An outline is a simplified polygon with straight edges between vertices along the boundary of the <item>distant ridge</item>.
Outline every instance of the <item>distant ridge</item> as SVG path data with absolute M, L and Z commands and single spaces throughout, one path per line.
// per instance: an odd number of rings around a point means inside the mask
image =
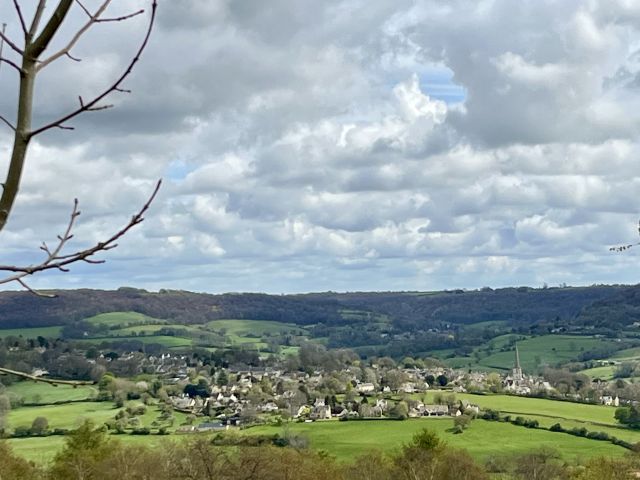
M 337 325 L 351 322 L 343 311 L 351 310 L 373 315 L 383 315 L 399 328 L 426 327 L 447 324 L 468 324 L 500 320 L 515 325 L 528 325 L 541 322 L 552 323 L 592 325 L 610 325 L 613 317 L 615 322 L 627 322 L 640 321 L 640 286 L 603 286 L 547 288 L 536 289 L 525 287 L 494 289 L 483 289 L 479 291 L 411 292 L 365 292 L 337 293 L 331 292 L 289 295 L 273 295 L 254 293 L 207 294 L 175 290 L 162 290 L 156 293 L 128 287 L 108 291 L 88 289 L 55 291 L 57 299 L 41 298 L 27 292 L 0 291 L 0 327 L 4 328 L 64 325 L 98 314 L 119 311 L 133 311 L 183 324 L 192 324 L 228 318 L 273 320 L 304 325 L 316 324 Z

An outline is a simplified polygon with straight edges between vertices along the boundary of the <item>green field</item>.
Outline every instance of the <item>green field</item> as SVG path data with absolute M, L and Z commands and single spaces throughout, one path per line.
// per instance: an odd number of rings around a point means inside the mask
M 603 380 L 612 380 L 617 367 L 610 365 L 605 366 L 601 366 L 583 370 L 579 372 L 588 376 L 592 379 L 599 378 Z
M 518 414 L 523 416 L 534 415 L 540 415 L 557 418 L 560 424 L 562 419 L 567 419 L 615 426 L 619 425 L 614 418 L 615 408 L 601 405 L 582 404 L 526 397 L 503 395 L 489 395 L 455 394 L 457 400 L 467 400 L 484 408 L 494 409 L 509 414 Z M 428 393 L 425 399 L 427 403 L 433 402 L 434 393 Z
M 282 334 L 303 335 L 309 334 L 305 329 L 293 324 L 272 321 L 229 319 L 211 321 L 206 324 L 206 328 L 210 330 L 217 331 L 224 330 L 226 335 L 235 335 L 239 337 L 250 337 L 259 338 L 265 335 L 278 335 Z
M 116 334 L 125 336 L 135 334 L 153 335 L 154 334 L 162 329 L 173 329 L 186 331 L 192 334 L 197 335 L 207 333 L 202 328 L 180 324 L 170 324 L 150 324 L 126 327 L 113 330 L 113 333 Z
M 67 385 L 59 385 L 55 387 L 49 384 L 26 381 L 20 381 L 9 386 L 6 390 L 15 394 L 22 398 L 25 403 L 52 403 L 64 401 L 70 401 L 87 400 L 93 397 L 97 394 L 97 388 L 90 386 L 80 386 L 74 387 Z
M 8 416 L 8 423 L 10 428 L 14 429 L 20 426 L 30 427 L 34 419 L 40 415 L 48 419 L 50 429 L 59 428 L 72 429 L 81 424 L 85 419 L 89 419 L 97 423 L 103 422 L 113 417 L 117 412 L 112 402 L 78 402 L 69 404 L 55 405 L 49 405 L 33 407 L 23 407 L 12 410 Z
M 45 464 L 52 460 L 56 453 L 61 450 L 65 441 L 65 436 L 50 436 L 48 437 L 35 437 L 7 440 L 13 451 L 17 454 L 31 461 L 41 464 Z M 142 445 L 151 448 L 155 448 L 170 442 L 181 441 L 188 437 L 184 435 L 172 435 L 166 436 L 150 435 L 146 436 L 132 435 L 114 435 L 109 438 L 115 441 L 121 442 L 126 445 Z
M 586 458 L 599 455 L 612 456 L 623 455 L 627 450 L 612 444 L 539 429 L 529 429 L 501 422 L 490 422 L 476 419 L 463 434 L 455 435 L 449 432 L 453 424 L 452 419 L 438 419 L 432 418 L 401 421 L 360 421 L 344 422 L 332 421 L 291 424 L 289 431 L 306 435 L 310 440 L 312 448 L 323 450 L 343 461 L 349 461 L 358 455 L 372 449 L 390 452 L 399 448 L 404 443 L 409 442 L 414 434 L 424 428 L 432 429 L 451 446 L 468 450 L 471 455 L 480 460 L 484 460 L 493 455 L 524 453 L 543 447 L 550 447 L 558 450 L 565 459 Z M 274 434 L 282 432 L 282 427 L 263 426 L 244 430 L 244 434 Z
M 136 312 L 111 312 L 101 314 L 86 318 L 85 321 L 95 325 L 118 326 L 125 327 L 139 325 L 168 323 L 164 320 L 158 319 Z
M 636 359 L 640 357 L 640 347 L 631 348 L 622 350 L 617 352 L 609 358 L 616 360 L 625 360 Z
M 612 340 L 590 337 L 570 335 L 547 335 L 524 338 L 520 335 L 509 334 L 497 337 L 474 349 L 473 354 L 467 357 L 455 357 L 444 361 L 453 368 L 499 369 L 508 370 L 514 366 L 515 358 L 514 346 L 509 346 L 516 338 L 520 356 L 521 366 L 525 372 L 533 372 L 545 366 L 554 366 L 574 360 L 584 352 L 606 346 L 619 348 L 620 344 Z M 508 351 L 499 351 L 507 347 Z
M 489 457 L 525 453 L 544 447 L 556 448 L 565 460 L 584 459 L 596 456 L 623 456 L 627 451 L 608 442 L 597 441 L 538 429 L 529 429 L 505 423 L 474 420 L 469 428 L 461 435 L 451 434 L 452 419 L 421 419 L 402 421 L 359 421 L 346 422 L 330 421 L 310 423 L 293 423 L 288 426 L 290 432 L 308 436 L 312 448 L 325 451 L 342 461 L 351 461 L 359 455 L 375 449 L 390 453 L 399 450 L 404 443 L 410 442 L 413 435 L 425 427 L 434 431 L 451 446 L 465 449 L 478 460 L 483 461 Z M 48 462 L 63 445 L 64 437 L 13 439 L 8 441 L 16 453 L 36 462 Z M 119 435 L 111 437 L 126 444 L 136 444 L 157 447 L 165 442 L 182 441 L 190 435 L 144 436 Z M 243 435 L 283 434 L 283 427 L 261 426 L 240 431 Z
M 4 338 L 10 336 L 20 337 L 34 339 L 40 336 L 46 338 L 58 338 L 62 329 L 62 326 L 52 326 L 48 327 L 19 328 L 9 329 L 0 329 L 0 338 Z
M 166 336 L 106 336 L 104 337 L 85 338 L 76 341 L 81 343 L 98 344 L 105 342 L 120 342 L 130 340 L 137 340 L 145 344 L 159 344 L 169 348 L 178 348 L 192 345 L 192 340 L 184 337 Z

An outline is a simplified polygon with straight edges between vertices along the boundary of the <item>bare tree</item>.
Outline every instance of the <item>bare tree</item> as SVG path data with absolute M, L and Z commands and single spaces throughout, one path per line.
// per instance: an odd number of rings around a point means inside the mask
M 98 24 L 122 22 L 143 14 L 145 10 L 139 10 L 120 16 L 107 17 L 107 11 L 113 0 L 100 0 L 95 9 L 90 9 L 82 0 L 57 0 L 52 10 L 47 9 L 47 0 L 29 1 L 30 8 L 26 7 L 27 2 L 12 0 L 19 40 L 8 34 L 5 23 L 0 30 L 0 65 L 3 75 L 6 69 L 11 69 L 19 78 L 16 115 L 12 121 L 0 113 L 0 122 L 13 131 L 13 144 L 0 199 L 0 232 L 4 229 L 10 216 L 21 185 L 23 171 L 30 144 L 35 137 L 52 129 L 74 130 L 69 122 L 86 113 L 110 109 L 113 105 L 105 102 L 112 94 L 131 93 L 123 86 L 147 46 L 156 18 L 157 0 L 149 0 L 150 9 L 148 22 L 140 43 L 122 72 L 108 87 L 89 98 L 78 97 L 78 105 L 67 112 L 63 112 L 54 120 L 42 125 L 33 125 L 34 92 L 39 74 L 54 62 L 63 61 L 81 61 L 72 54 L 73 49 L 87 32 Z M 80 262 L 93 263 L 104 263 L 102 259 L 94 259 L 96 254 L 115 248 L 119 240 L 131 229 L 142 222 L 162 183 L 158 181 L 149 198 L 126 224 L 106 239 L 83 249 L 69 252 L 65 248 L 73 236 L 73 231 L 80 213 L 76 198 L 66 227 L 51 247 L 44 242 L 40 245 L 44 258 L 30 265 L 0 265 L 0 272 L 6 272 L 6 277 L 0 279 L 0 284 L 17 283 L 37 295 L 48 296 L 29 287 L 26 279 L 33 274 L 49 270 L 67 271 L 72 264 Z M 51 50 L 52 41 L 59 33 L 71 9 L 75 9 L 86 19 L 57 50 Z M 81 382 L 44 379 L 10 369 L 0 368 L 0 373 L 7 373 L 53 384 L 67 384 L 76 385 L 91 382 Z M 30 12 L 29 19 L 24 13 Z
M 150 0 L 150 12 L 148 24 L 141 41 L 123 72 L 106 88 L 88 99 L 78 96 L 78 106 L 70 111 L 62 113 L 54 121 L 38 126 L 32 126 L 34 90 L 39 73 L 53 63 L 62 60 L 81 61 L 72 54 L 73 49 L 89 29 L 101 23 L 122 22 L 142 14 L 145 10 L 138 10 L 122 16 L 107 17 L 106 13 L 112 0 L 103 0 L 95 10 L 91 10 L 80 0 L 58 0 L 54 9 L 46 16 L 46 0 L 38 0 L 30 19 L 26 19 L 20 0 L 13 0 L 16 20 L 23 37 L 20 42 L 7 34 L 4 25 L 0 33 L 0 66 L 5 65 L 12 68 L 19 77 L 16 119 L 12 121 L 0 114 L 0 121 L 13 131 L 13 145 L 0 200 L 0 232 L 5 227 L 10 216 L 19 190 L 29 145 L 36 136 L 53 129 L 74 130 L 68 123 L 83 114 L 113 108 L 105 99 L 115 93 L 131 93 L 123 86 L 148 43 L 156 16 L 157 0 Z M 26 278 L 36 273 L 48 270 L 68 271 L 69 266 L 77 262 L 100 263 L 105 261 L 93 259 L 95 254 L 115 248 L 119 239 L 135 226 L 141 223 L 160 186 L 159 180 L 149 198 L 125 225 L 108 238 L 84 249 L 66 253 L 65 247 L 73 235 L 73 229 L 80 213 L 76 198 L 65 231 L 58 236 L 55 245 L 51 247 L 44 243 L 40 246 L 45 259 L 30 265 L 0 265 L 0 271 L 8 272 L 7 276 L 0 279 L 0 284 L 15 282 L 35 294 L 45 295 L 30 288 L 26 282 Z M 52 41 L 60 29 L 72 8 L 78 8 L 87 19 L 71 36 L 60 50 L 48 51 Z M 12 58 L 2 53 L 3 49 L 13 52 Z

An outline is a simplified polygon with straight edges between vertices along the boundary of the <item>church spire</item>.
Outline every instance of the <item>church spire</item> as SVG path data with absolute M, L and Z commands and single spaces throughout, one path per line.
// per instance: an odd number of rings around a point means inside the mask
M 513 379 L 515 382 L 519 382 L 523 380 L 523 375 L 520 363 L 519 352 L 518 347 L 516 342 L 515 347 L 515 365 L 513 369 L 512 374 Z

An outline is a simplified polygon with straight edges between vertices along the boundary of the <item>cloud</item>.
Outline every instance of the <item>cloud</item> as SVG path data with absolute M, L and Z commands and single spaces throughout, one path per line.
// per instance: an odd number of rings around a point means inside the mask
M 634 241 L 639 187 L 640 79 L 638 8 L 631 1 L 469 1 L 367 2 L 360 0 L 243 2 L 178 0 L 161 3 L 151 43 L 126 85 L 133 93 L 113 96 L 114 109 L 88 114 L 74 121 L 75 131 L 52 131 L 38 138 L 31 147 L 21 192 L 7 230 L 0 234 L 3 263 L 36 261 L 41 240 L 52 242 L 65 225 L 75 196 L 83 209 L 74 245 L 83 246 L 103 238 L 128 220 L 144 201 L 157 178 L 165 176 L 165 183 L 145 222 L 129 234 L 101 267 L 78 266 L 71 274 L 36 277 L 35 287 L 116 287 L 125 283 L 150 288 L 183 288 L 208 291 L 272 291 L 425 289 L 554 283 L 636 282 L 633 250 L 623 257 L 610 254 L 608 246 Z M 125 67 L 144 27 L 144 15 L 132 22 L 99 25 L 73 51 L 83 62 L 63 60 L 47 69 L 37 85 L 36 125 L 76 106 L 78 96 L 98 91 Z M 4 65 L 0 72 L 0 112 L 14 116 L 16 79 Z M 11 4 L 0 5 L 0 19 L 9 23 L 8 32 L 15 37 L 18 26 Z M 76 7 L 56 44 L 60 45 L 84 18 Z M 0 170 L 6 167 L 11 138 L 7 130 L 0 132 Z M 114 16 L 149 4 L 143 0 L 113 5 Z

